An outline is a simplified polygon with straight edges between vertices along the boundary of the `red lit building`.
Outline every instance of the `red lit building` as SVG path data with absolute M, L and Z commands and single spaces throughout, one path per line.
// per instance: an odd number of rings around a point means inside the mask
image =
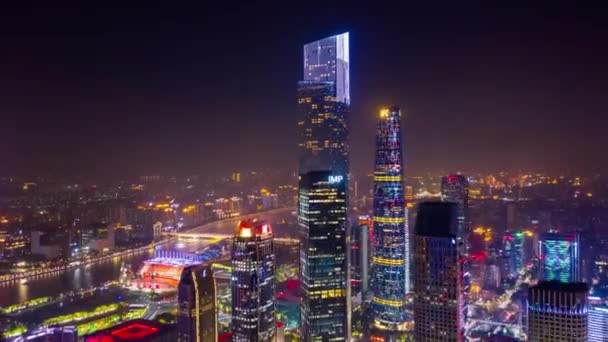
M 176 341 L 177 339 L 175 328 L 170 326 L 160 324 L 152 321 L 144 320 L 132 320 L 120 324 L 114 327 L 107 329 L 98 332 L 84 337 L 84 342 L 111 342 L 144 341 L 153 342 Z

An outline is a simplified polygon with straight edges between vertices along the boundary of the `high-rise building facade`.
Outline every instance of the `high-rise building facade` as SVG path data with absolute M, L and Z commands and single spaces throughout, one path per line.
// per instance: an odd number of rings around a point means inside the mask
M 234 237 L 231 257 L 232 265 L 232 341 L 237 342 L 243 342 L 272 341 L 276 336 L 275 280 L 275 261 L 273 237 L 271 226 L 265 222 L 249 220 L 240 222 Z
M 521 231 L 517 231 L 513 236 L 513 264 L 515 273 L 519 272 L 523 269 L 526 258 L 524 245 L 525 245 L 524 233 Z
M 459 230 L 458 235 L 465 245 L 468 246 L 468 240 L 470 233 L 469 202 L 469 184 L 467 178 L 460 174 L 455 174 L 442 177 L 441 194 L 442 201 L 447 202 L 452 202 L 458 204 L 458 216 Z
M 589 308 L 588 319 L 589 328 L 588 331 L 589 342 L 603 342 L 608 341 L 608 306 L 604 305 L 594 305 Z
M 458 174 L 454 174 L 442 177 L 441 194 L 442 201 L 456 203 L 457 207 L 458 232 L 457 237 L 459 252 L 462 257 L 459 264 L 462 274 L 462 316 L 465 320 L 468 315 L 469 291 L 471 282 L 470 267 L 470 236 L 471 232 L 470 228 L 469 205 L 469 184 L 467 179 L 464 175 Z
M 182 342 L 213 342 L 217 341 L 217 317 L 216 294 L 216 285 L 212 270 L 209 265 L 193 265 L 185 268 L 182 272 L 178 288 L 178 311 L 177 318 L 178 336 L 177 341 Z
M 539 242 L 540 270 L 539 279 L 547 281 L 555 280 L 566 283 L 577 282 L 581 281 L 580 268 L 580 241 L 578 233 L 564 235 L 558 234 L 544 234 Z
M 410 260 L 409 249 L 409 235 L 407 223 L 407 211 L 404 197 L 403 176 L 403 151 L 401 141 L 401 113 L 399 108 L 394 107 L 389 109 L 382 109 L 379 116 L 376 137 L 375 165 L 374 178 L 374 203 L 373 208 L 374 237 L 373 276 L 372 282 L 373 296 L 372 308 L 375 326 L 381 328 L 389 330 L 404 330 L 406 318 L 406 295 L 409 291 L 410 283 L 409 264 Z
M 300 246 L 300 276 L 301 296 L 300 315 L 302 342 L 318 341 L 346 341 L 349 333 L 348 321 L 349 309 L 347 287 L 347 243 L 346 220 L 346 175 L 335 174 L 328 171 L 314 171 L 299 176 L 298 221 L 301 241 Z
M 303 50 L 304 54 L 304 79 L 298 83 L 298 138 L 300 174 L 315 171 L 332 170 L 335 174 L 349 175 L 348 115 L 350 102 L 349 75 L 349 33 L 344 33 L 339 35 L 328 37 L 305 45 Z
M 416 272 L 414 279 L 414 305 L 415 341 L 434 342 L 464 341 L 464 297 L 462 279 L 461 251 L 457 241 L 459 221 L 457 204 L 449 202 L 426 202 L 420 204 L 417 213 L 414 240 L 414 268 Z
M 588 341 L 588 285 L 584 283 L 564 283 L 557 281 L 541 281 L 539 284 L 530 288 L 528 294 L 528 340 L 538 342 L 581 342 Z
M 372 226 L 372 221 L 370 216 L 364 215 L 359 217 L 358 221 L 353 226 L 351 233 L 351 280 L 353 295 L 361 294 L 362 298 L 369 288 L 369 273 L 371 258 L 370 233 Z

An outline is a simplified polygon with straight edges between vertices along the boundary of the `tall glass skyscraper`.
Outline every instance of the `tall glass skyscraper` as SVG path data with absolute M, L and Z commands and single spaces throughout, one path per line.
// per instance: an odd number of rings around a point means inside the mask
M 554 234 L 544 234 L 539 242 L 540 268 L 540 274 L 539 279 L 547 281 L 556 280 L 565 283 L 577 282 L 581 280 L 580 269 L 580 239 L 578 234 L 570 234 L 566 235 Z
M 233 238 L 232 261 L 232 326 L 233 342 L 243 342 L 272 341 L 276 336 L 275 279 L 274 271 L 275 267 L 275 259 L 272 230 L 270 225 L 264 222 L 252 221 L 241 221 Z
M 314 171 L 299 176 L 298 221 L 301 239 L 300 248 L 300 272 L 301 300 L 300 313 L 302 342 L 320 341 L 347 341 L 349 332 L 348 319 L 349 312 L 347 286 L 347 243 L 346 220 L 346 176 L 326 171 Z
M 454 174 L 442 177 L 441 196 L 443 202 L 448 202 L 455 203 L 457 207 L 457 213 L 458 227 L 457 238 L 459 253 L 462 257 L 459 262 L 459 266 L 462 271 L 462 287 L 461 291 L 462 297 L 462 317 L 466 318 L 468 316 L 469 292 L 471 282 L 470 269 L 470 262 L 469 258 L 470 252 L 470 229 L 469 206 L 469 183 L 466 177 L 460 174 Z
M 419 204 L 416 222 L 414 240 L 414 265 L 416 272 L 414 279 L 414 305 L 415 341 L 450 342 L 464 341 L 465 318 L 463 314 L 464 300 L 462 279 L 461 252 L 457 242 L 458 230 L 458 208 L 455 203 L 447 202 L 428 202 Z
M 347 175 L 349 170 L 349 161 L 348 128 L 347 119 L 350 102 L 349 79 L 349 34 L 345 33 L 329 37 L 304 45 L 304 79 L 298 83 L 298 138 L 300 174 L 315 171 L 331 170 L 337 174 Z
M 407 223 L 407 215 L 403 184 L 403 156 L 401 140 L 401 111 L 396 107 L 389 109 L 381 109 L 379 117 L 376 136 L 375 168 L 374 175 L 374 206 L 373 210 L 374 236 L 373 275 L 372 283 L 373 295 L 372 309 L 374 316 L 374 323 L 377 327 L 392 330 L 398 330 L 405 329 L 406 313 L 405 314 L 406 295 L 409 291 L 410 285 L 409 260 L 409 233 Z
M 458 207 L 459 236 L 462 241 L 464 246 L 468 249 L 468 241 L 470 233 L 469 204 L 469 184 L 467 179 L 463 175 L 457 174 L 442 177 L 441 193 L 442 201 L 456 203 Z
M 178 305 L 179 305 L 177 317 L 178 335 L 177 341 L 182 342 L 213 342 L 217 341 L 217 326 L 216 285 L 212 270 L 209 265 L 195 265 L 186 267 L 182 272 L 178 288 Z

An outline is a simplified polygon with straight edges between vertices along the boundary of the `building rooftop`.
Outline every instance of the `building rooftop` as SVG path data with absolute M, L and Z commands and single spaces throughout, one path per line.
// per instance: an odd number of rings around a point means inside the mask
M 144 341 L 156 340 L 162 338 L 167 338 L 176 331 L 173 327 L 147 320 L 138 319 L 125 322 L 118 325 L 84 337 L 84 342 L 105 342 Z
M 244 220 L 239 222 L 237 229 L 236 236 L 243 238 L 248 238 L 256 236 L 263 236 L 272 234 L 271 225 L 264 221 L 248 220 Z
M 531 289 L 539 289 L 560 291 L 569 292 L 583 292 L 587 293 L 589 290 L 589 285 L 585 283 L 581 282 L 570 283 L 566 283 L 558 281 L 541 281 L 535 286 L 531 287 Z
M 456 237 L 458 229 L 457 206 L 455 203 L 445 202 L 425 202 L 419 203 L 415 229 L 415 234 L 420 236 L 443 237 Z

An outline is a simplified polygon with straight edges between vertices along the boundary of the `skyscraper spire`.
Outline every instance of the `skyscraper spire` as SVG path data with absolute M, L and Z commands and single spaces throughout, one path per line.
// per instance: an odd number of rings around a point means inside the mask
M 303 81 L 298 82 L 298 127 L 299 173 L 303 174 L 312 171 L 325 171 L 330 170 L 335 173 L 345 175 L 349 174 L 348 113 L 350 104 L 349 83 L 349 32 L 329 37 L 304 45 Z

